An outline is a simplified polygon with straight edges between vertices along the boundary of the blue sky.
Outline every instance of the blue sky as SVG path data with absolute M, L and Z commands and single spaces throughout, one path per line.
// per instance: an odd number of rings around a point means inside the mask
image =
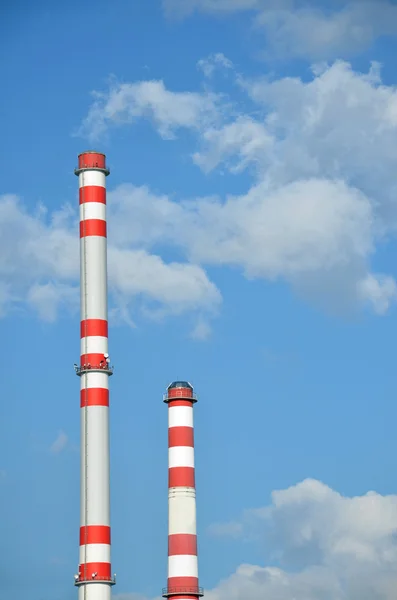
M 397 5 L 386 0 L 324 3 L 262 0 L 123 0 L 56 4 L 40 0 L 34 3 L 16 2 L 0 18 L 1 69 L 0 306 L 4 380 L 0 441 L 1 599 L 68 600 L 76 597 L 73 580 L 78 558 L 79 498 L 79 383 L 72 368 L 79 354 L 77 180 L 73 174 L 78 153 L 92 147 L 106 153 L 111 172 L 108 182 L 110 317 L 110 351 L 116 370 L 111 382 L 112 564 L 117 575 L 116 600 L 157 599 L 166 580 L 167 542 L 167 413 L 161 397 L 171 379 L 188 378 L 199 396 L 195 411 L 200 582 L 209 600 L 392 600 L 397 582 L 397 467 L 395 346 L 397 285 L 396 242 L 397 73 L 395 68 Z

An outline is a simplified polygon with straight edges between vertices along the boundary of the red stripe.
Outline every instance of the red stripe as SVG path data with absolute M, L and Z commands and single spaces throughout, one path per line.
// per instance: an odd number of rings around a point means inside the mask
M 190 594 L 183 594 L 183 596 L 181 596 L 178 594 L 173 593 L 172 596 L 172 600 L 196 600 L 200 597 L 198 592 L 193 596 Z
M 169 593 L 173 593 L 172 590 L 174 590 L 177 592 L 185 592 L 183 591 L 194 593 L 198 593 L 199 587 L 199 583 L 198 578 L 192 577 L 170 577 L 167 582 L 167 586 Z
M 79 565 L 80 581 L 84 581 L 88 580 L 92 581 L 96 579 L 101 580 L 111 580 L 111 563 L 100 562 L 98 563 L 84 563 Z M 96 572 L 97 574 L 96 578 L 92 578 L 92 573 Z
M 91 525 L 87 526 L 80 527 L 80 545 L 91 544 L 111 544 L 111 531 L 109 526 Z
M 168 403 L 169 408 L 179 406 L 193 407 L 193 401 L 187 400 L 177 400 L 171 399 Z
M 168 430 L 168 444 L 169 448 L 177 446 L 185 446 L 194 447 L 194 431 L 192 427 L 180 426 L 175 427 L 170 427 Z
M 195 471 L 193 467 L 173 467 L 169 469 L 169 488 L 174 487 L 195 487 Z
M 89 336 L 99 336 L 108 337 L 108 323 L 106 320 L 98 319 L 87 319 L 80 322 L 80 332 L 81 338 Z
M 173 592 L 168 592 L 172 594 L 172 600 L 197 600 L 198 597 L 200 597 L 198 592 L 194 595 L 187 593 L 183 593 L 183 595 L 177 594 L 175 594 L 175 590 L 173 594 Z M 181 588 L 184 589 L 188 589 L 190 590 L 194 588 Z M 181 589 L 178 588 L 178 592 L 181 592 Z
M 168 398 L 189 398 L 193 396 L 193 391 L 189 388 L 184 388 L 186 387 L 182 388 L 172 388 L 168 390 Z
M 80 407 L 91 406 L 109 406 L 109 390 L 104 388 L 88 388 L 86 389 L 82 389 L 80 393 Z
M 99 368 L 100 366 L 100 362 L 105 360 L 104 359 L 104 354 L 102 353 L 88 353 L 90 354 L 85 354 L 81 355 L 80 359 L 80 363 L 82 367 L 84 364 L 90 364 L 92 368 Z
M 106 168 L 106 158 L 104 154 L 95 152 L 85 152 L 78 155 L 78 160 L 79 168 Z
M 80 238 L 90 236 L 97 236 L 106 237 L 107 233 L 106 228 L 106 221 L 101 219 L 87 219 L 80 222 Z
M 106 189 L 101 186 L 85 186 L 80 188 L 79 189 L 79 203 L 80 205 L 87 202 L 96 202 L 106 204 Z
M 168 556 L 181 555 L 197 555 L 197 536 L 192 534 L 173 534 L 168 536 Z

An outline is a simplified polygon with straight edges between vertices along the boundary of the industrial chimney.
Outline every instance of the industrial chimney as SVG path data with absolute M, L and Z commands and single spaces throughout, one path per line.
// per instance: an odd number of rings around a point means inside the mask
M 108 352 L 107 258 L 106 203 L 106 177 L 109 173 L 104 154 L 88 150 L 78 156 L 78 167 L 75 172 L 79 179 L 80 227 L 80 279 L 81 321 L 80 325 L 81 349 L 80 366 L 75 365 L 75 370 L 81 381 L 81 501 L 80 524 L 80 555 L 78 572 L 75 576 L 75 583 L 79 591 L 79 600 L 111 600 L 111 588 L 116 582 L 111 572 L 110 542 L 109 424 L 109 396 L 108 379 L 113 373 Z
M 190 383 L 186 381 L 177 381 L 170 384 L 164 397 L 164 402 L 168 404 L 168 444 L 169 470 L 168 485 L 169 489 L 168 498 L 169 513 L 168 558 L 168 576 L 167 587 L 163 589 L 163 597 L 175 600 L 195 600 L 203 595 L 203 590 L 199 587 L 197 553 L 195 476 L 194 457 L 193 405 L 197 400 Z

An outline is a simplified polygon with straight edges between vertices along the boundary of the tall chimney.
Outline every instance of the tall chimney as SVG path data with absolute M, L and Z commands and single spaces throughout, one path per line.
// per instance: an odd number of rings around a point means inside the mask
M 168 576 L 167 587 L 163 589 L 163 597 L 175 600 L 195 600 L 203 595 L 203 590 L 199 587 L 198 572 L 196 522 L 196 505 L 194 451 L 193 405 L 197 400 L 190 383 L 186 381 L 177 381 L 170 384 L 164 397 L 164 402 L 168 404 L 168 431 L 169 483 L 168 504 L 169 508 L 168 563 Z
M 111 588 L 116 582 L 111 573 L 110 538 L 109 428 L 109 392 L 108 381 L 113 372 L 108 353 L 107 259 L 106 202 L 106 178 L 109 174 L 104 153 L 88 151 L 78 155 L 78 167 L 75 172 L 79 179 L 80 227 L 80 288 L 81 310 L 80 334 L 81 340 L 80 365 L 75 365 L 76 374 L 80 377 L 81 387 L 80 405 L 81 409 L 81 496 L 80 529 L 80 554 L 78 572 L 75 576 L 75 584 L 78 588 L 79 600 L 111 600 Z

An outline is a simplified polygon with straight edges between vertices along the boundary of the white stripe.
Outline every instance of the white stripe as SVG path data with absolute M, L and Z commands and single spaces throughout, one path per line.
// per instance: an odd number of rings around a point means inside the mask
M 87 170 L 89 171 L 84 171 L 79 174 L 79 187 L 91 186 L 95 186 L 106 187 L 106 178 L 103 172 L 95 170 Z
M 96 388 L 103 388 L 108 389 L 108 383 L 109 385 L 108 376 L 106 373 L 90 372 L 85 374 L 80 377 L 81 383 L 81 390 L 85 389 Z
M 184 426 L 189 427 L 193 427 L 193 408 L 186 406 L 172 406 L 168 409 L 169 421 L 169 427 Z
M 95 219 L 106 220 L 106 205 L 102 203 L 96 202 L 87 202 L 80 205 L 80 221 L 85 220 L 91 219 Z
M 80 559 L 80 563 L 99 562 L 110 562 L 110 550 L 111 548 L 109 544 L 89 544 L 80 546 L 80 553 L 79 551 Z
M 196 497 L 196 492 L 195 488 L 185 486 L 182 486 L 178 487 L 170 487 L 168 491 L 168 495 L 169 499 L 174 498 L 191 498 L 195 499 Z
M 81 338 L 81 354 L 99 353 L 103 354 L 108 352 L 108 338 L 101 336 L 90 336 Z
M 110 526 L 109 453 L 109 412 L 108 407 L 98 406 L 92 406 L 87 410 L 81 410 L 81 448 L 86 449 L 81 454 L 81 507 L 80 522 L 81 526 L 101 524 L 106 526 Z M 87 515 L 85 511 L 85 464 L 87 454 L 87 480 L 89 484 L 87 488 Z M 84 427 L 87 418 L 87 428 Z
M 168 577 L 191 577 L 198 578 L 198 565 L 197 556 L 191 555 L 176 555 L 168 557 Z
M 196 504 L 195 497 L 189 496 L 182 497 L 175 496 L 169 498 L 169 534 L 189 534 L 196 535 Z
M 178 467 L 194 467 L 194 448 L 187 446 L 178 446 L 169 448 L 169 468 Z
M 89 583 L 87 584 L 79 585 L 78 590 L 78 600 L 111 600 L 111 586 L 107 583 L 102 582 L 98 581 L 94 585 Z
M 97 236 L 90 236 L 81 239 L 80 243 L 81 247 L 80 270 L 81 276 L 81 321 L 87 318 L 96 319 L 102 319 L 107 320 L 107 241 L 105 237 Z

